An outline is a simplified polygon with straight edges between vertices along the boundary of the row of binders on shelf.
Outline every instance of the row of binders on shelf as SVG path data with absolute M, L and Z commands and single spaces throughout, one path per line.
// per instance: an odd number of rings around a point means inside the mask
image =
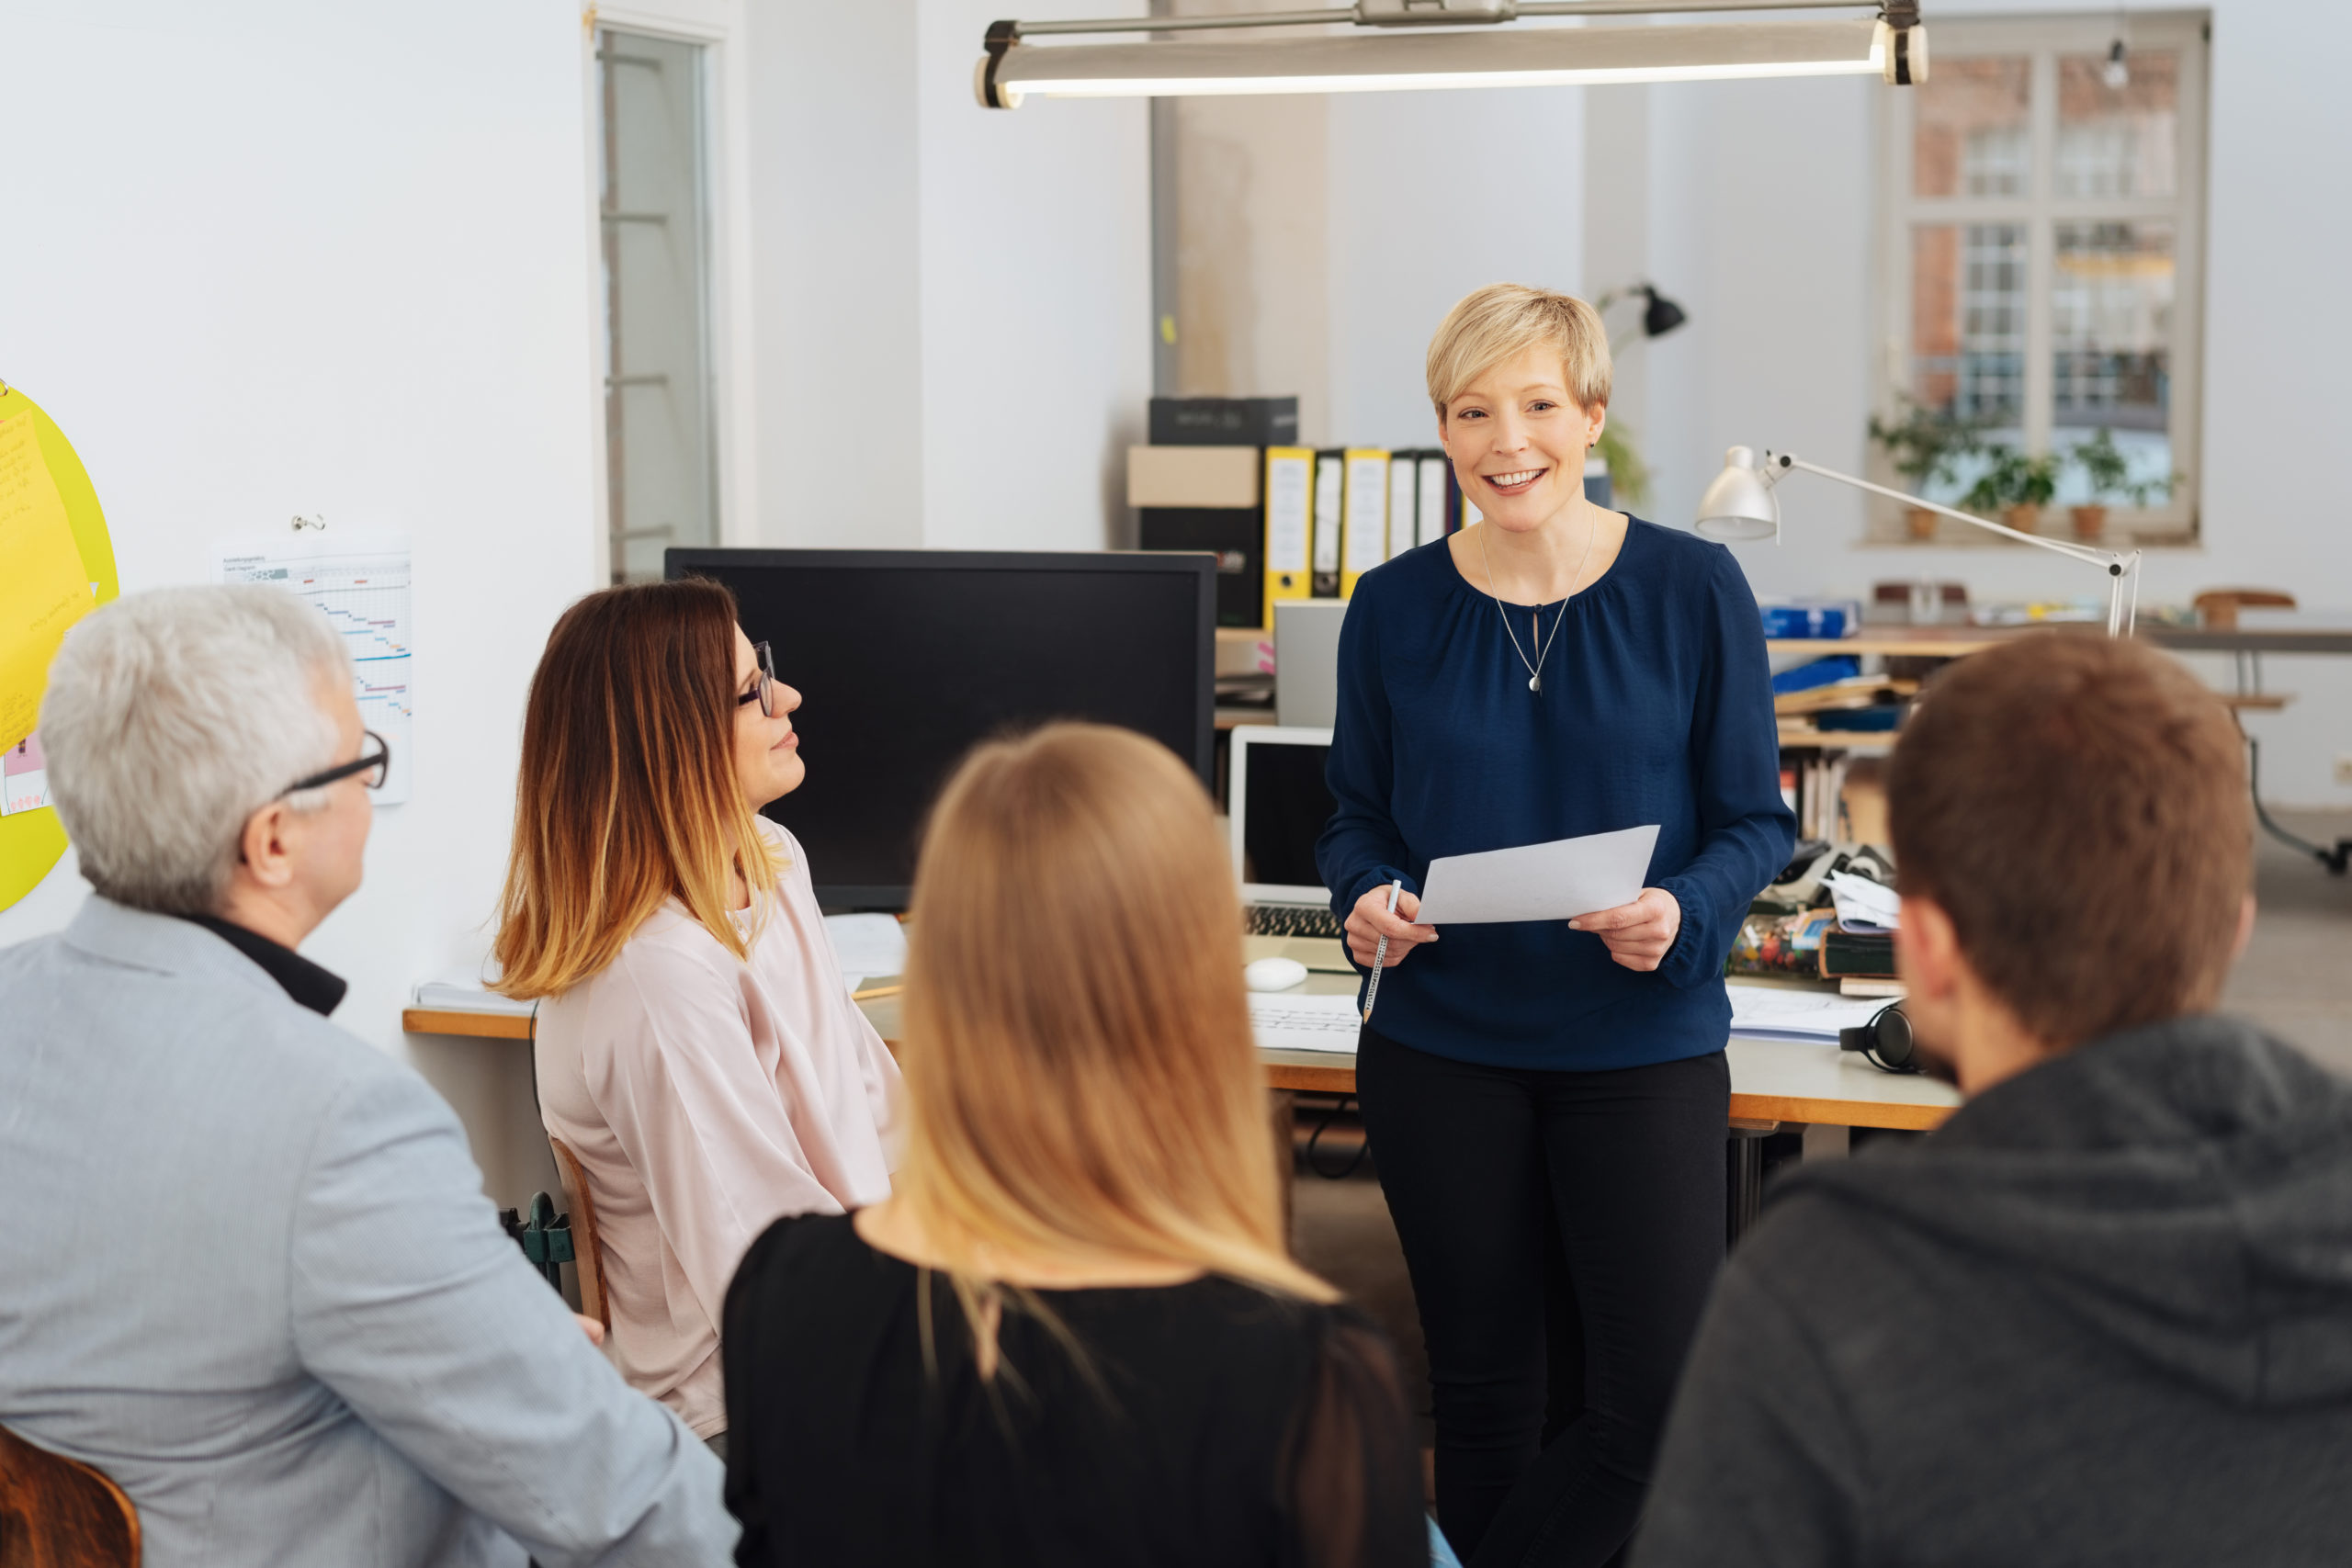
M 1479 519 L 1477 510 L 1462 493 L 1442 450 L 1261 446 L 1133 446 L 1129 449 L 1128 500 L 1138 511 L 1142 548 L 1207 550 L 1219 556 L 1218 622 L 1227 626 L 1268 626 L 1276 600 L 1308 597 L 1348 598 L 1363 573 L 1412 547 L 1436 540 Z
M 1150 400 L 1149 445 L 1129 447 L 1128 503 L 1138 510 L 1143 549 L 1208 550 L 1218 556 L 1218 624 L 1269 628 L 1276 600 L 1315 597 L 1347 599 L 1365 570 L 1481 520 L 1477 507 L 1464 494 L 1442 451 L 1437 448 L 1312 447 L 1300 444 L 1296 398 L 1154 398 Z M 1587 494 L 1606 506 L 1610 500 L 1605 465 L 1589 462 L 1584 479 Z

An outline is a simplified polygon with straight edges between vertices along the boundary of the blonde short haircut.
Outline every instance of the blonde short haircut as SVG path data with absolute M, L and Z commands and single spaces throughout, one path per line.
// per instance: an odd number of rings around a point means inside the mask
M 1458 301 L 1437 328 L 1425 361 L 1428 389 L 1442 424 L 1451 403 L 1481 374 L 1532 348 L 1546 348 L 1561 356 L 1566 392 L 1588 413 L 1610 401 L 1612 364 L 1605 330 L 1597 311 L 1584 300 L 1564 293 L 1516 284 L 1498 283 L 1477 289 Z

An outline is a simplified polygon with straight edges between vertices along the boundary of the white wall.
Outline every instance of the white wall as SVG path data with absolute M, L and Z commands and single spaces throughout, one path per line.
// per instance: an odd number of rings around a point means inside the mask
M 592 582 L 594 555 L 590 281 L 579 18 L 567 5 L 482 6 L 440 0 L 388 9 L 282 2 L 192 7 L 153 1 L 75 9 L 24 2 L 0 6 L 0 100 L 17 130 L 0 260 L 0 372 L 46 407 L 78 449 L 105 508 L 126 592 L 209 579 L 206 545 L 213 536 L 280 529 L 295 513 L 407 530 L 414 541 L 416 768 L 413 800 L 377 811 L 364 887 L 305 948 L 353 984 L 337 1021 L 389 1051 L 411 1055 L 467 1117 L 493 1188 L 537 1154 L 506 1109 L 530 1106 L 520 1049 L 505 1043 L 402 1040 L 398 1013 L 413 981 L 477 962 L 505 853 L 523 690 L 554 615 Z M 85 891 L 68 862 L 27 901 L 0 914 L 0 945 L 62 925 Z
M 1142 439 L 1151 377 L 1148 137 L 1144 101 L 1033 101 L 1014 111 L 981 109 L 973 95 L 972 73 L 987 25 L 1008 11 L 1001 0 L 919 0 L 917 56 L 923 432 L 921 452 L 925 546 L 954 548 L 1102 548 L 1125 525 L 1125 447 Z M 1093 0 L 1030 0 L 1016 11 L 1023 19 L 1141 12 L 1142 6 Z M 889 484 L 910 453 L 903 443 L 883 438 L 853 448 L 874 482 Z
M 2352 243 L 2352 210 L 2325 193 L 2326 172 L 2352 142 L 2352 105 L 2333 67 L 2352 44 L 2352 17 L 2339 7 L 2285 6 L 2259 0 L 2213 0 L 2202 545 L 2149 553 L 2143 598 L 2181 604 L 2203 587 L 2284 586 L 2318 611 L 2352 612 L 2352 539 L 2329 506 L 2352 397 L 2339 363 L 2352 334 L 2352 299 L 2338 276 Z M 1874 82 L 1819 81 L 1653 88 L 1647 221 L 1656 281 L 1690 309 L 1690 326 L 1652 345 L 1648 452 L 1659 473 L 1657 520 L 1682 525 L 1728 445 L 1773 446 L 1860 472 L 1868 412 L 1875 140 Z M 2099 584 L 2069 563 L 2027 548 L 1863 547 L 1860 494 L 1810 479 L 1784 486 L 1785 543 L 1737 547 L 1759 592 L 1862 592 L 1876 580 L 1928 575 L 1965 581 L 1978 599 L 2097 594 Z M 2352 660 L 2271 658 L 2267 684 L 2299 695 L 2286 714 L 2247 716 L 2248 728 L 2264 741 L 2264 794 L 2275 803 L 2345 806 L 2352 791 L 2332 780 L 2335 758 L 2352 753 Z M 1942 0 L 1938 16 L 2022 9 L 1964 0 Z M 2197 663 L 2219 684 L 2227 671 L 2214 660 Z
M 1575 291 L 1584 286 L 1584 89 L 1569 88 L 1343 95 L 1331 98 L 1329 132 L 1330 442 L 1369 446 L 1434 446 L 1438 437 L 1423 370 L 1430 336 L 1447 310 L 1471 289 L 1502 279 Z
M 797 547 L 914 547 L 922 544 L 925 509 L 922 305 L 916 55 L 917 0 L 765 0 L 746 7 L 754 317 L 752 353 L 760 483 L 757 511 L 729 538 Z

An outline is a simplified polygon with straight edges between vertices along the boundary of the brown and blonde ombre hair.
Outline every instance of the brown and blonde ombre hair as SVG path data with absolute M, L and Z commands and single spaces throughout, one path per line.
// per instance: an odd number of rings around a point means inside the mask
M 1021 739 L 983 744 L 965 761 L 933 810 L 912 897 L 903 1051 L 910 1135 L 893 1191 L 927 1232 L 992 1360 L 989 1257 L 994 1251 L 1085 1250 L 1190 1267 L 1319 1303 L 1338 1293 L 1287 1257 L 1273 1148 L 1242 980 L 1238 893 L 1204 791 L 1173 754 L 1139 735 L 1102 726 L 1057 723 Z
M 552 631 L 528 694 L 512 850 L 493 949 L 502 975 L 493 989 L 520 999 L 556 995 L 606 968 L 646 918 L 674 896 L 729 952 L 746 957 L 747 942 L 729 916 L 730 873 L 739 863 L 755 896 L 775 890 L 780 864 L 758 830 L 734 771 L 736 604 L 728 589 L 706 580 L 609 588 L 574 603 Z

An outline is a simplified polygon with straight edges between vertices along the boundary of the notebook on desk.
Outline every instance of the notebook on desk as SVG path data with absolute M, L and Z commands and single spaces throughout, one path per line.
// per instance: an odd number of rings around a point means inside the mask
M 1331 729 L 1281 726 L 1238 728 L 1231 732 L 1228 795 L 1231 852 L 1250 933 L 1282 940 L 1282 945 L 1264 952 L 1264 942 L 1252 947 L 1256 956 L 1276 954 L 1293 958 L 1311 968 L 1343 973 L 1350 969 L 1340 940 L 1341 929 L 1316 868 L 1315 848 L 1336 807 L 1324 778 Z

